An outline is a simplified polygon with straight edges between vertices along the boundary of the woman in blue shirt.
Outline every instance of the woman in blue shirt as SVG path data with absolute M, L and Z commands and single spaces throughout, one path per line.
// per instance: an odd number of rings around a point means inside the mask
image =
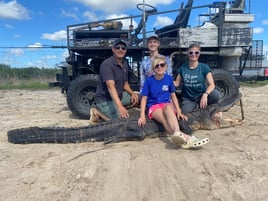
M 202 146 L 208 142 L 208 139 L 199 140 L 184 133 L 180 131 L 180 128 L 178 123 L 178 119 L 187 120 L 187 117 L 181 112 L 175 92 L 175 88 L 172 76 L 165 74 L 166 68 L 167 70 L 167 65 L 165 57 L 160 55 L 154 57 L 152 61 L 152 69 L 154 74 L 146 79 L 141 93 L 140 113 L 140 117 L 138 120 L 138 124 L 143 127 L 146 123 L 146 115 L 145 117 L 146 107 L 148 110 L 148 115 L 149 119 L 154 119 L 163 125 L 165 129 L 171 136 L 172 141 L 177 144 L 179 144 L 184 148 L 190 148 L 195 147 Z

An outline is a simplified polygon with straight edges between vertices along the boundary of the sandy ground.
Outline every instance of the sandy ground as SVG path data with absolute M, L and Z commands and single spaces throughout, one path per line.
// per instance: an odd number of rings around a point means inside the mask
M 245 116 L 245 121 L 243 125 L 230 128 L 206 131 L 196 131 L 195 135 L 199 137 L 210 137 L 210 143 L 202 149 L 196 150 L 184 150 L 169 142 L 167 138 L 146 139 L 140 142 L 125 142 L 109 145 L 104 145 L 100 142 L 95 142 L 75 144 L 35 144 L 17 145 L 7 142 L 7 131 L 12 129 L 33 126 L 72 126 L 87 125 L 89 121 L 76 119 L 68 109 L 65 97 L 59 90 L 33 91 L 22 90 L 0 91 L 0 200 L 11 201 L 143 201 L 268 201 L 268 117 L 268 86 L 256 88 L 241 87 Z M 234 106 L 229 112 L 224 113 L 224 117 L 241 118 L 240 106 Z

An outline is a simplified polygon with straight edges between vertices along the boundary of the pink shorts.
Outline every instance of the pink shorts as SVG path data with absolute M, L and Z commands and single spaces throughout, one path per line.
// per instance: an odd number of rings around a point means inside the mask
M 162 109 L 167 105 L 172 103 L 160 103 L 158 104 L 153 105 L 149 108 L 148 113 L 148 118 L 151 119 L 153 118 L 152 115 L 153 112 L 158 109 Z

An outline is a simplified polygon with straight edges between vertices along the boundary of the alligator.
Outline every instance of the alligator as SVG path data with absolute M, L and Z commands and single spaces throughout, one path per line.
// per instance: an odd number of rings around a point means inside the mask
M 130 118 L 98 123 L 97 125 L 93 125 L 80 127 L 71 127 L 67 128 L 63 127 L 30 127 L 11 130 L 7 132 L 8 140 L 11 143 L 17 144 L 40 143 L 75 143 L 88 142 L 103 141 L 105 144 L 126 141 L 142 140 L 146 137 L 166 137 L 168 136 L 161 124 L 153 120 L 147 119 L 147 124 L 143 127 L 138 126 L 137 121 L 140 113 L 138 108 L 129 109 Z M 241 124 L 242 120 L 227 120 L 220 118 L 214 118 L 216 113 L 227 111 L 239 101 L 242 109 L 241 95 L 240 93 L 236 93 L 218 104 L 210 105 L 203 109 L 196 110 L 186 115 L 188 116 L 188 121 L 179 120 L 179 124 L 182 131 L 190 135 L 196 130 L 201 129 L 208 129 L 208 130 L 233 126 Z

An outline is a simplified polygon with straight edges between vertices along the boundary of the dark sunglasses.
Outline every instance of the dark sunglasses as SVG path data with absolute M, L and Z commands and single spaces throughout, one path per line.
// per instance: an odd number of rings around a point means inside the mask
M 115 46 L 117 47 L 113 47 L 117 50 L 122 49 L 120 50 L 124 50 L 128 49 L 124 46 Z
M 166 63 L 162 63 L 155 65 L 154 69 L 155 67 L 156 69 L 160 67 L 163 68 L 166 66 Z
M 188 54 L 191 55 L 199 55 L 200 53 L 200 51 L 189 51 Z

